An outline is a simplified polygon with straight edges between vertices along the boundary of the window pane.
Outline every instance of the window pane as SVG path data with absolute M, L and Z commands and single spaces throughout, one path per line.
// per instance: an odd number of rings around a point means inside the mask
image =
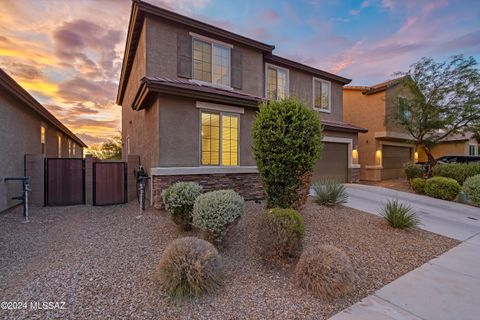
M 314 80 L 314 106 L 317 108 L 321 108 L 321 82 L 317 80 Z
M 287 81 L 287 75 L 285 70 L 277 70 L 277 97 L 278 99 L 282 99 L 286 97 Z
M 220 115 L 218 114 L 211 114 L 211 126 L 219 127 L 220 125 Z
M 274 69 L 270 67 L 268 67 L 267 84 L 267 98 L 270 99 L 276 100 L 277 98 L 277 94 L 276 90 L 277 86 L 277 74 L 276 69 Z
M 212 59 L 211 52 L 211 46 L 209 43 L 195 39 L 193 41 L 193 55 L 194 73 L 193 78 L 197 80 L 206 81 L 211 82 L 211 67 L 212 67 L 211 63 Z
M 213 67 L 213 83 L 228 86 L 230 86 L 230 48 L 226 47 L 217 44 L 213 44 L 213 59 L 212 63 Z
M 201 155 L 201 165 L 218 165 L 219 161 L 219 152 L 220 148 L 219 143 L 219 129 L 220 131 L 219 122 L 219 115 L 203 112 L 201 114 Z
M 322 105 L 322 109 L 326 109 L 328 110 L 330 106 L 329 107 L 329 102 L 330 96 L 329 98 L 330 92 L 330 84 L 325 82 L 322 82 L 322 98 L 321 96 L 322 102 L 321 100 Z

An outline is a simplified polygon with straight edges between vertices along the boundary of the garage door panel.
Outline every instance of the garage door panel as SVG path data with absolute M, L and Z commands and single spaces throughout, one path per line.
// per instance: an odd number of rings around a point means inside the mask
M 383 168 L 382 173 L 382 179 L 393 179 L 400 178 L 404 176 L 404 172 L 403 168 L 404 164 L 411 161 L 411 154 L 412 148 L 408 147 L 392 146 L 386 145 L 382 145 L 382 164 Z
M 314 167 L 313 171 L 312 182 L 323 181 L 336 181 L 342 183 L 348 182 L 348 144 L 340 143 L 324 143 L 324 146 L 321 158 Z

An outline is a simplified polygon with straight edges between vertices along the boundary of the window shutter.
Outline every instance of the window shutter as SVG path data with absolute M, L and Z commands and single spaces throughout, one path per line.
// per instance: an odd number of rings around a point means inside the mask
M 235 48 L 232 48 L 231 53 L 231 86 L 234 88 L 238 89 L 242 89 L 243 78 L 242 73 L 242 52 Z
M 185 78 L 192 78 L 192 39 L 189 35 L 185 34 L 178 33 L 177 36 L 177 76 Z

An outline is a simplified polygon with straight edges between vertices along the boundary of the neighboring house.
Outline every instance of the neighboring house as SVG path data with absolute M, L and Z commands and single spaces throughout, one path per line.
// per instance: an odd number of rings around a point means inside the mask
M 450 136 L 444 141 L 432 147 L 432 154 L 436 159 L 443 156 L 456 155 L 466 155 L 479 156 L 479 141 L 473 133 L 459 133 Z M 423 162 L 427 161 L 427 157 L 424 150 L 420 147 L 417 149 L 418 159 L 419 162 Z
M 275 47 L 216 27 L 140 1 L 133 1 L 117 101 L 122 107 L 122 136 L 124 143 L 124 157 L 130 155 L 140 155 L 142 163 L 153 178 L 152 199 L 156 207 L 161 206 L 160 192 L 163 188 L 176 181 L 184 180 L 200 182 L 206 190 L 224 188 L 234 188 L 247 199 L 259 198 L 261 194 L 257 168 L 252 152 L 252 124 L 260 104 L 267 99 L 278 99 L 295 95 L 317 111 L 324 126 L 325 146 L 322 158 L 315 167 L 313 179 L 335 179 L 343 182 L 359 180 L 359 166 L 357 162 L 357 134 L 366 130 L 343 122 L 342 89 L 351 80 L 271 54 Z
M 19 196 L 21 192 L 21 182 L 4 182 L 4 177 L 19 177 L 24 176 L 24 160 L 25 154 L 42 154 L 48 157 L 83 157 L 83 149 L 86 145 L 27 92 L 6 73 L 0 68 L 0 212 L 19 202 L 10 200 L 12 196 Z
M 367 128 L 368 132 L 359 134 L 359 162 L 361 166 L 360 180 L 377 181 L 404 177 L 403 167 L 404 163 L 416 161 L 415 146 L 406 130 L 391 120 L 399 113 L 397 99 L 408 98 L 411 93 L 402 84 L 401 77 L 371 86 L 345 86 L 343 91 L 344 115 L 344 120 L 350 123 Z

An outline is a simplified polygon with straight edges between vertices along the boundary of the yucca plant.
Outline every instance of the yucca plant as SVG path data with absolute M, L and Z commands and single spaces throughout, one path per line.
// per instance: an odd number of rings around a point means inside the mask
M 322 205 L 329 206 L 334 206 L 339 204 L 346 203 L 348 199 L 348 195 L 346 189 L 344 185 L 337 183 L 333 181 L 327 181 L 324 183 L 314 183 L 312 187 L 315 192 L 316 202 Z
M 404 229 L 408 229 L 416 227 L 421 224 L 420 220 L 417 214 L 409 204 L 401 202 L 397 199 L 390 199 L 384 206 L 381 210 L 380 214 L 383 218 L 387 224 L 394 228 Z

